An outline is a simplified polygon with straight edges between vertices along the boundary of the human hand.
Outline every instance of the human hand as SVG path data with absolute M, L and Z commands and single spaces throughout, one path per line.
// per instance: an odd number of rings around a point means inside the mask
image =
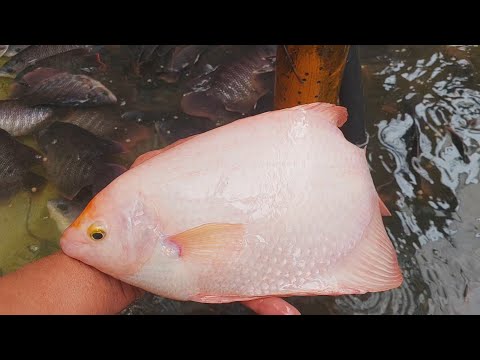
M 12 273 L 0 278 L 0 314 L 90 314 L 117 314 L 141 296 L 144 291 L 113 278 L 83 263 L 67 256 L 62 251 L 27 265 L 16 272 Z M 291 315 L 300 313 L 292 306 L 280 298 L 269 298 L 244 302 L 243 304 L 258 314 L 269 315 Z

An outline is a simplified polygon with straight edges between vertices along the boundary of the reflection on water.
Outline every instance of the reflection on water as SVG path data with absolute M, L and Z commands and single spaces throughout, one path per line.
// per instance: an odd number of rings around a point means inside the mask
M 479 46 L 362 46 L 361 50 L 362 68 L 367 106 L 369 141 L 367 152 L 373 178 L 381 197 L 394 215 L 384 220 L 388 232 L 397 250 L 405 281 L 401 288 L 386 292 L 356 296 L 293 298 L 289 299 L 303 314 L 480 314 L 480 204 L 479 166 L 480 122 L 480 92 L 479 83 L 480 50 Z M 137 148 L 123 160 L 126 166 L 141 152 L 164 146 L 179 138 L 210 129 L 216 125 L 204 119 L 186 116 L 179 108 L 180 96 L 186 91 L 188 78 L 170 83 L 136 74 L 123 59 L 125 48 L 120 46 L 107 54 L 103 61 L 112 65 L 109 72 L 98 74 L 98 79 L 104 83 L 117 95 L 127 117 L 138 118 L 148 125 L 154 135 L 152 141 Z M 0 242 L 0 270 L 8 272 L 55 249 L 58 233 L 45 208 L 45 202 L 59 195 L 49 186 L 40 194 L 21 193 L 9 204 L 0 210 L 0 228 L 6 235 Z M 250 314 L 249 310 L 238 304 L 211 305 L 170 301 L 149 294 L 125 310 L 125 314 Z M 257 112 L 268 110 L 272 103 L 266 100 Z M 0 92 L 4 83 L 0 82 Z

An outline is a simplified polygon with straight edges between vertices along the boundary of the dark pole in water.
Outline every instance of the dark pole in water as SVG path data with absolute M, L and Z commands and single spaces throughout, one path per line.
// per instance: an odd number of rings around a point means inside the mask
M 339 101 L 340 105 L 346 107 L 348 111 L 348 120 L 341 129 L 346 139 L 358 146 L 362 147 L 366 146 L 368 139 L 365 120 L 366 112 L 364 91 L 363 87 L 361 66 L 360 62 L 359 45 L 352 45 L 350 48 L 343 74 L 339 97 Z
M 337 104 L 340 90 L 341 83 L 346 61 L 350 46 L 346 45 L 279 45 L 277 53 L 276 78 L 275 91 L 275 109 L 281 109 L 319 101 Z
M 319 101 L 342 105 L 348 109 L 348 119 L 346 123 L 341 129 L 346 139 L 357 146 L 364 147 L 367 143 L 368 139 L 365 127 L 365 105 L 362 81 L 360 60 L 358 46 L 340 45 L 279 45 L 277 52 L 277 61 L 275 91 L 275 110 Z

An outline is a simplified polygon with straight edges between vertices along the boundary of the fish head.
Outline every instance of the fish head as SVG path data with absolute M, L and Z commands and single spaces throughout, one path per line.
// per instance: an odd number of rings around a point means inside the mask
M 109 104 L 114 104 L 118 101 L 117 100 L 116 96 L 108 89 L 106 87 L 99 83 L 94 89 L 91 94 L 91 98 L 89 98 L 89 101 L 94 104 L 98 105 Z
M 63 233 L 60 242 L 63 252 L 67 255 L 96 268 L 101 271 L 119 279 L 125 279 L 136 274 L 151 257 L 156 243 L 157 234 L 155 230 L 155 218 L 145 209 L 143 197 L 134 191 L 125 191 L 120 177 L 104 189 L 92 199 L 80 215 Z

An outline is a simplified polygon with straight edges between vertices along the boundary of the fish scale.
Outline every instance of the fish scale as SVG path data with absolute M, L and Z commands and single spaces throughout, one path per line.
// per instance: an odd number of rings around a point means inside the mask
M 79 157 L 78 152 L 72 151 L 74 152 L 68 152 L 49 161 L 48 166 L 48 171 L 50 176 L 59 188 L 63 189 L 74 188 L 82 188 L 82 185 L 90 179 L 92 172 L 93 166 L 86 161 L 91 160 L 84 157 Z
M 113 108 L 109 106 L 101 106 L 103 107 L 87 108 L 79 108 L 72 111 L 67 115 L 59 120 L 60 121 L 76 125 L 92 133 L 97 136 L 123 142 L 127 134 L 132 145 L 138 140 L 142 140 L 142 130 L 144 134 L 147 131 L 143 126 L 137 123 L 129 122 L 124 121 L 116 108 Z
M 110 167 L 107 162 L 109 156 L 120 152 L 124 149 L 117 144 L 100 138 L 78 126 L 69 123 L 57 122 L 39 134 L 38 140 L 39 144 L 47 155 L 47 164 L 46 162 L 47 175 L 49 179 L 65 197 L 71 199 L 77 195 L 79 191 L 88 186 L 95 185 L 96 181 L 105 182 L 104 175 L 108 182 L 118 175 L 114 172 L 107 171 Z M 120 171 L 120 167 L 116 167 L 115 170 Z
M 254 92 L 255 88 L 250 80 L 249 76 L 239 76 L 235 74 L 249 74 L 253 71 L 253 67 L 244 66 L 243 64 L 235 64 L 232 68 L 223 73 L 218 82 L 218 92 L 214 92 L 224 98 L 224 102 L 233 101 L 237 98 L 247 96 L 250 92 Z
M 23 76 L 22 82 L 17 83 L 12 92 L 11 98 L 18 99 L 30 105 L 39 105 L 76 106 L 81 105 L 86 106 L 115 104 L 117 100 L 114 94 L 102 84 L 98 81 L 85 75 L 78 75 L 54 69 L 44 68 L 39 68 Z M 21 84 L 26 82 L 26 86 Z
M 253 111 L 258 100 L 269 92 L 269 81 L 273 79 L 262 75 L 268 73 L 273 74 L 274 68 L 272 59 L 275 55 L 275 48 L 259 49 L 263 46 L 255 46 L 248 49 L 247 54 L 229 63 L 223 64 L 213 71 L 199 78 L 192 87 L 194 91 L 184 94 L 181 102 L 182 110 L 190 115 L 204 117 L 217 121 L 225 121 L 235 117 L 234 113 L 247 114 Z
M 8 198 L 23 186 L 25 185 L 25 179 L 30 173 L 30 168 L 41 160 L 37 152 L 17 141 L 5 131 L 0 129 L 0 197 L 2 200 L 6 197 Z
M 46 106 L 42 106 L 30 107 L 23 104 L 21 102 L 8 100 L 2 100 L 0 103 L 0 128 L 15 136 L 22 136 L 27 135 L 49 124 L 50 121 L 53 114 L 53 109 Z

